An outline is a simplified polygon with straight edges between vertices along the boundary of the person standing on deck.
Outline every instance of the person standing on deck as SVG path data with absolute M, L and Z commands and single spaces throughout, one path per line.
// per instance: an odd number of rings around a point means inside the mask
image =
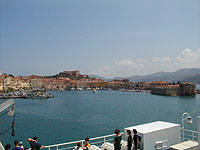
M 33 139 L 29 138 L 28 139 L 29 143 L 31 146 L 31 150 L 40 150 L 40 148 L 45 148 L 45 146 L 44 146 L 39 143 L 38 142 L 38 138 L 37 137 L 33 137 Z
M 134 150 L 136 150 L 140 149 L 140 145 L 141 137 L 137 135 L 137 130 L 135 129 L 133 129 L 133 134 L 134 134 L 133 138 L 134 144 Z
M 121 150 L 121 144 L 122 136 L 119 129 L 116 129 L 115 132 L 116 136 L 115 136 L 113 144 L 114 144 L 114 150 Z
M 132 146 L 132 140 L 131 131 L 129 130 L 127 130 L 128 138 L 127 137 L 128 145 L 127 143 L 128 149 L 129 150 L 131 150 Z

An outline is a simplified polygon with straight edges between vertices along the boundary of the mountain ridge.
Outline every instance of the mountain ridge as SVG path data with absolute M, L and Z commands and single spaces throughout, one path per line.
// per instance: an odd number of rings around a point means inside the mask
M 101 79 L 107 79 L 104 81 L 110 81 L 116 79 L 121 79 L 119 80 L 125 79 L 129 79 L 131 83 L 132 82 L 140 82 L 147 81 L 145 82 L 160 81 L 177 82 L 177 81 L 184 82 L 182 81 L 190 82 L 194 82 L 198 84 L 200 84 L 200 68 L 185 68 L 172 72 L 166 72 L 162 71 L 149 74 L 145 75 L 136 75 L 128 77 L 115 77 L 112 79 L 110 79 L 98 76 L 93 75 L 93 77 L 97 77 Z

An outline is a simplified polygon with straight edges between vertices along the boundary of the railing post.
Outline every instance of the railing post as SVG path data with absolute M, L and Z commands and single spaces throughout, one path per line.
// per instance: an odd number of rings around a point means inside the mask
M 199 150 L 200 150 L 200 116 L 197 116 L 198 122 L 198 138 Z
M 180 128 L 180 130 L 181 134 L 180 132 L 181 138 L 181 143 L 183 140 L 182 128 Z
M 104 144 L 106 141 L 105 136 L 104 138 Z
M 58 146 L 56 146 L 56 150 L 58 150 Z
M 194 142 L 194 132 L 192 132 L 192 139 Z
M 50 150 L 50 147 L 47 149 Z

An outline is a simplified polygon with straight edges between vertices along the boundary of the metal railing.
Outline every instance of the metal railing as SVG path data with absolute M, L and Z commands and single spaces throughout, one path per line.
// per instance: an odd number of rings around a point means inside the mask
M 83 140 L 80 140 L 76 141 L 70 142 L 58 144 L 46 146 L 46 149 L 49 150 L 65 150 L 74 149 L 74 147 L 78 144 L 76 143 L 81 142 L 83 147 L 85 141 Z M 112 135 L 108 135 L 92 138 L 90 139 L 90 143 L 91 145 L 95 145 L 99 147 L 104 143 L 107 142 L 111 142 L 112 144 L 115 134 L 110 134 Z M 188 141 L 186 140 L 198 141 L 198 132 L 196 131 L 185 129 L 184 130 L 184 137 L 183 139 L 182 133 L 182 129 L 180 129 L 181 131 L 181 141 Z M 123 133 L 122 134 L 123 136 Z
M 83 147 L 84 143 L 85 140 L 80 140 L 78 141 L 69 142 L 65 143 L 57 144 L 53 145 L 45 146 L 47 150 L 63 150 L 74 149 L 75 145 L 76 146 L 78 142 L 81 142 Z M 90 139 L 90 144 L 92 145 L 101 146 L 103 143 L 108 142 L 112 142 L 114 138 L 115 135 L 116 137 L 116 134 L 113 134 L 109 135 L 99 137 L 91 138 Z M 123 136 L 123 133 L 122 134 Z
M 0 150 L 5 150 L 1 142 L 0 143 Z
M 185 129 L 184 130 L 184 137 L 183 139 L 182 130 L 184 129 L 181 129 L 181 141 L 188 141 L 186 140 L 198 141 L 198 134 L 200 134 L 196 131 Z

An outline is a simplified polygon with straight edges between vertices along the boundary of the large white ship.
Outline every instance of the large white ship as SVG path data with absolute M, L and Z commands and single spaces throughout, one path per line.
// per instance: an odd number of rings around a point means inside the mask
M 127 130 L 130 130 L 133 137 L 133 129 L 137 130 L 138 134 L 141 138 L 140 146 L 140 150 L 200 150 L 199 146 L 200 140 L 200 116 L 197 117 L 198 121 L 198 131 L 194 131 L 185 129 L 184 126 L 184 122 L 191 124 L 192 122 L 192 117 L 188 114 L 190 113 L 185 112 L 182 116 L 182 123 L 180 124 L 171 123 L 162 121 L 157 121 L 140 125 L 129 127 L 124 128 L 124 132 L 122 133 L 123 139 L 121 142 L 121 150 L 127 150 Z M 91 138 L 90 137 L 91 150 L 114 150 L 113 140 L 116 135 L 114 134 L 110 134 L 112 135 L 107 135 L 99 137 Z M 74 149 L 74 148 L 78 142 L 81 142 L 83 146 L 84 144 L 84 140 L 77 140 L 79 141 L 74 141 L 70 142 L 51 145 L 47 145 L 45 149 L 50 150 L 61 150 Z M 12 108 L 8 112 L 10 116 L 14 116 L 14 104 L 15 104 L 14 100 L 8 100 L 0 105 L 0 112 L 12 106 Z M 0 142 L 0 150 L 4 150 L 4 148 Z M 131 148 L 134 150 L 134 147 Z

